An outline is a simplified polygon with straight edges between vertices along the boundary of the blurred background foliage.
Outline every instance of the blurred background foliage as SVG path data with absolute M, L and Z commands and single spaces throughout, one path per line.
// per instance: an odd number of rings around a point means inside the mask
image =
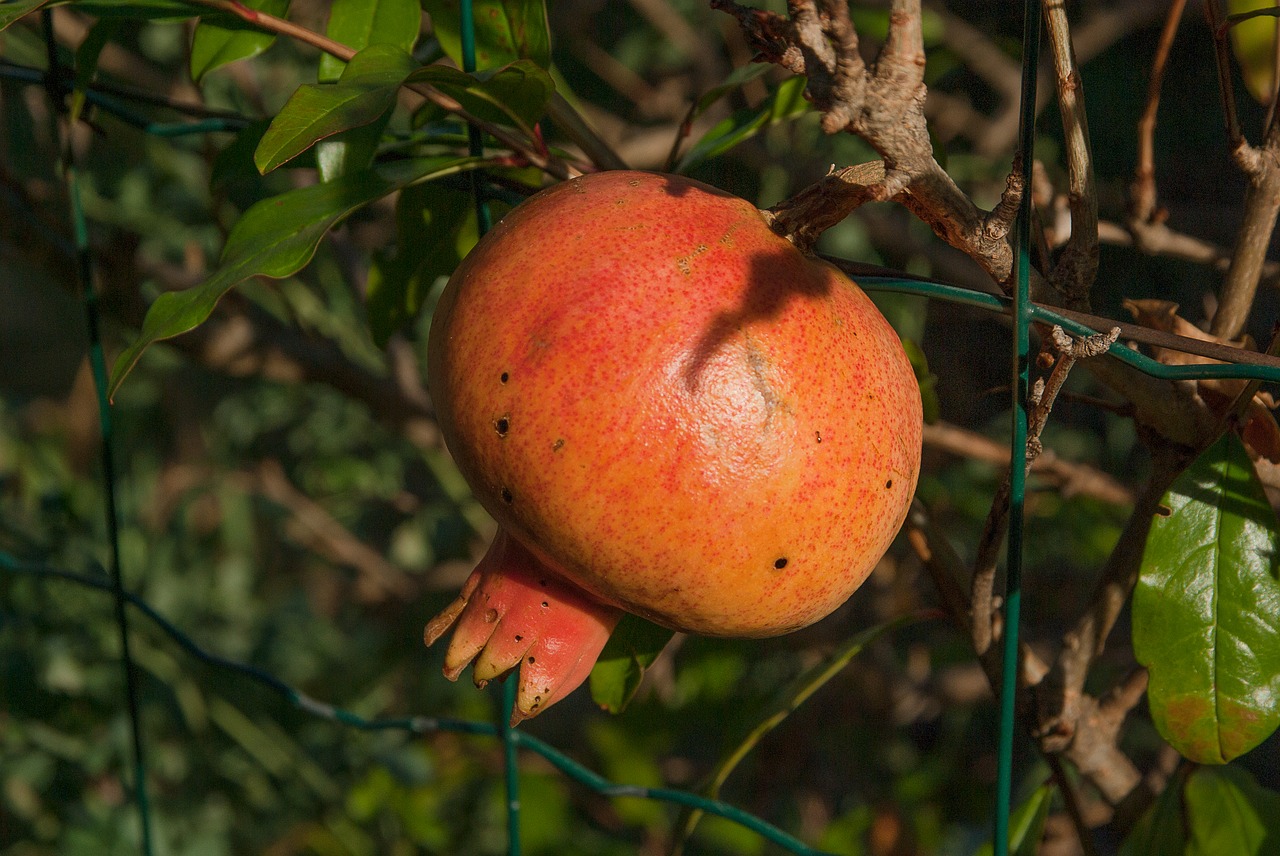
M 367 717 L 414 714 L 494 720 L 498 695 L 440 677 L 441 652 L 421 646 L 422 623 L 450 599 L 492 529 L 445 456 L 353 390 L 233 349 L 244 318 L 280 349 L 310 349 L 365 375 L 417 390 L 428 319 L 421 317 L 383 350 L 371 338 L 364 308 L 370 258 L 395 238 L 390 205 L 376 205 L 342 226 L 303 272 L 285 281 L 248 283 L 227 300 L 212 333 L 151 348 L 116 399 L 122 562 L 127 585 L 207 650 L 266 669 L 315 697 Z M 134 633 L 156 831 L 162 854 L 494 854 L 506 852 L 500 747 L 492 738 L 358 731 L 307 715 L 252 680 L 196 661 L 135 612 Z M 966 639 L 938 620 L 885 635 L 766 739 L 729 780 L 721 796 L 834 853 L 887 855 L 972 853 L 987 837 L 996 765 L 994 704 Z M 0 550 L 27 561 L 100 576 L 106 556 L 97 418 L 51 109 L 41 88 L 3 77 L 0 96 Z M 0 852 L 6 855 L 138 853 L 138 823 L 127 792 L 128 730 L 109 595 L 55 579 L 0 573 Z M 618 782 L 695 789 L 783 684 L 862 628 L 930 606 L 936 597 L 917 562 L 900 543 L 846 607 L 809 630 L 768 642 L 679 638 L 653 667 L 632 706 L 618 717 L 596 711 L 584 690 L 523 727 Z M 157 139 L 98 111 L 73 131 L 112 356 L 135 335 L 146 303 L 163 291 L 199 281 L 212 266 L 230 226 L 251 203 L 310 179 L 306 163 L 259 177 L 233 133 Z M 634 166 L 661 169 L 691 103 L 751 59 L 731 19 L 694 0 L 570 0 L 548 4 L 560 88 Z M 1016 69 L 1021 3 L 953 2 L 928 6 L 926 34 L 936 145 L 949 171 L 981 205 L 998 199 L 1013 146 L 1012 104 L 958 47 L 962 21 Z M 1193 14 L 1176 41 L 1157 138 L 1157 171 L 1171 224 L 1228 243 L 1243 187 L 1227 156 L 1208 32 Z M 197 90 L 187 73 L 191 22 L 116 27 L 99 60 L 99 78 L 255 119 L 270 118 L 299 84 L 315 81 L 318 53 L 282 39 L 259 57 L 210 72 Z M 1162 3 L 1072 4 L 1083 29 L 1111 13 L 1080 49 L 1105 218 L 1121 219 Z M 906 297 L 877 298 L 900 332 L 928 355 L 943 424 L 1006 442 L 1007 334 L 1002 319 Z M 1027 630 L 1032 644 L 1057 638 L 1083 601 L 1126 516 L 1124 504 L 1038 485 L 1028 503 Z M 661 803 L 597 797 L 531 757 L 521 767 L 524 853 L 662 854 L 677 814 Z M 801 100 L 772 125 L 693 166 L 692 175 L 767 206 L 871 151 L 853 136 L 825 137 Z M 872 204 L 824 236 L 824 251 L 940 278 L 980 283 L 978 272 L 898 207 Z M 1130 423 L 1089 399 L 1103 394 L 1078 372 L 1046 435 L 1046 447 L 1132 485 L 1145 466 Z M 994 462 L 929 445 L 919 492 L 964 559 L 976 541 L 1000 472 Z M 1122 298 L 1176 299 L 1196 319 L 1215 275 L 1195 265 L 1106 246 L 1094 306 L 1118 317 Z M 785 80 L 774 70 L 735 89 L 696 120 L 685 153 L 704 136 L 741 129 Z M 754 833 L 707 817 L 687 852 L 725 855 L 772 853 Z M 0 33 L 2 61 L 43 68 L 45 46 L 34 17 Z M 90 15 L 59 7 L 53 23 L 68 60 L 94 24 Z M 1058 118 L 1045 110 L 1037 149 L 1051 178 L 1060 178 Z M 1135 756 L 1152 758 L 1162 744 L 1140 715 L 1126 738 Z M 885 30 L 885 6 L 857 3 L 856 22 L 869 43 Z M 1245 760 L 1273 788 L 1280 761 L 1274 739 Z M 294 0 L 290 18 L 323 31 L 327 3 Z M 1045 781 L 1045 769 L 1026 751 L 1016 772 L 1024 794 Z M 441 56 L 425 17 L 417 58 Z M 1260 126 L 1262 110 L 1243 105 L 1250 130 Z M 1122 631 L 1110 656 L 1131 660 Z

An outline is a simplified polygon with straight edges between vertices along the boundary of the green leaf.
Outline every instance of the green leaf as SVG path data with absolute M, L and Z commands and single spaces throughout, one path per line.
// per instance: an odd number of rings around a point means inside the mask
M 1050 782 L 1040 786 L 1023 802 L 1012 811 L 1009 818 L 1009 852 L 1017 856 L 1034 856 L 1038 852 L 1053 797 L 1056 792 L 1056 785 Z M 988 841 L 976 852 L 974 856 L 990 856 L 995 851 L 992 842 Z
M 528 60 L 520 60 L 496 70 L 470 75 L 448 66 L 435 64 L 418 68 L 409 78 L 409 82 L 427 83 L 456 99 L 472 114 L 492 123 L 513 124 L 529 135 L 533 135 L 532 126 L 542 116 L 555 89 L 552 79 L 544 70 Z
M 1270 856 L 1280 852 L 1280 794 L 1261 787 L 1247 771 L 1235 767 L 1198 768 L 1188 776 L 1183 796 L 1190 838 L 1187 856 L 1219 856 L 1224 853 L 1233 856 Z
M 1133 599 L 1133 641 L 1137 659 L 1150 670 L 1149 701 L 1152 717 L 1161 735 L 1185 756 L 1201 763 L 1223 764 L 1256 746 L 1280 725 L 1280 590 L 1277 521 L 1242 442 L 1230 431 L 1204 453 L 1175 481 L 1161 502 L 1169 513 L 1155 516 L 1150 530 Z
M 1230 32 L 1232 50 L 1239 64 L 1246 86 L 1255 99 L 1265 105 L 1271 102 L 1274 90 L 1276 31 L 1276 19 L 1268 14 L 1232 22 Z M 1274 0 L 1228 0 L 1227 8 L 1230 15 L 1238 15 L 1275 6 Z
M 311 148 L 317 141 L 349 129 L 371 124 L 392 109 L 399 88 L 415 67 L 412 58 L 399 47 L 377 43 L 354 55 L 337 84 L 312 84 L 300 86 L 273 120 L 255 154 L 255 163 L 264 174 Z
M 426 184 L 405 189 L 397 200 L 397 252 L 393 257 L 376 259 L 369 273 L 367 307 L 370 332 L 376 344 L 383 348 L 394 333 L 418 317 L 431 287 L 438 277 L 450 274 L 478 239 L 474 197 L 467 191 Z
M 48 4 L 51 0 L 12 0 L 0 6 L 0 31 L 4 30 L 18 20 Z
M 937 376 L 931 372 L 926 355 L 917 343 L 912 340 L 903 338 L 902 343 L 911 365 L 920 389 L 922 401 L 924 421 L 928 424 L 935 424 L 940 418 L 940 402 L 936 388 L 938 380 Z
M 550 68 L 551 52 L 550 34 L 544 0 L 475 0 L 473 5 L 476 45 L 476 70 L 483 70 L 498 67 L 519 59 L 529 59 L 542 69 Z M 422 5 L 431 17 L 434 33 L 446 54 L 460 68 L 464 67 L 462 52 L 460 3 L 456 0 L 422 0 Z
M 163 21 L 183 20 L 199 16 L 205 19 L 213 18 L 230 26 L 237 19 L 233 16 L 219 12 L 212 12 L 207 8 L 194 3 L 187 3 L 182 0 L 86 0 L 75 4 L 75 10 L 80 13 L 91 15 L 98 18 L 115 17 L 144 20 Z
M 625 709 L 639 687 L 644 672 L 655 660 L 674 634 L 671 630 L 666 629 L 631 614 L 625 614 L 607 643 L 590 675 L 590 689 L 593 700 L 603 709 L 616 714 Z
M 202 19 L 196 28 L 191 47 L 190 66 L 192 78 L 198 82 L 210 71 L 233 62 L 260 54 L 274 43 L 275 35 L 256 28 L 247 23 L 232 24 L 220 22 L 216 24 Z M 289 0 L 245 0 L 244 5 L 252 9 L 282 18 L 288 10 Z
M 723 97 L 739 88 L 744 84 L 762 76 L 775 67 L 768 63 L 750 63 L 734 69 L 720 84 L 704 93 L 695 104 L 688 118 L 692 120 L 701 115 Z
M 849 639 L 831 655 L 807 669 L 782 690 L 771 704 L 760 715 L 757 722 L 733 750 L 723 757 L 711 775 L 709 784 L 704 790 L 705 795 L 713 799 L 717 798 L 724 783 L 735 768 L 766 735 L 782 723 L 810 697 L 845 668 L 856 655 L 886 632 L 919 620 L 923 616 L 905 616 L 862 631 Z M 684 809 L 676 825 L 675 841 L 683 842 L 692 834 L 702 816 L 702 811 L 694 809 Z
M 422 12 L 417 0 L 332 0 L 326 31 L 328 37 L 359 52 L 372 44 L 387 44 L 395 46 L 407 53 L 411 53 L 418 39 Z M 341 75 L 346 63 L 326 53 L 321 57 L 317 78 L 321 83 L 336 81 Z
M 324 183 L 339 177 L 369 168 L 373 162 L 382 139 L 382 135 L 392 115 L 389 109 L 371 123 L 344 131 L 317 142 L 314 148 L 319 177 Z
M 207 319 L 219 301 L 232 287 L 252 276 L 283 278 L 297 272 L 311 259 L 325 233 L 355 210 L 406 185 L 474 168 L 485 162 L 478 158 L 437 157 L 396 162 L 330 182 L 298 189 L 254 204 L 235 224 L 224 248 L 218 270 L 201 285 L 184 291 L 163 293 L 148 310 L 139 338 L 116 359 L 108 394 L 113 396 L 147 347 L 156 342 L 189 331 Z
M 1185 856 L 1188 840 L 1184 827 L 1182 791 L 1186 776 L 1186 767 L 1179 767 L 1155 803 L 1139 820 L 1120 848 L 1119 856 Z
M 73 93 L 68 119 L 73 124 L 79 121 L 86 102 L 86 93 L 96 74 L 100 53 L 122 28 L 125 22 L 117 18 L 109 18 L 97 22 L 92 28 L 76 50 L 75 68 L 76 86 Z
M 763 129 L 773 124 L 803 114 L 812 107 L 803 97 L 806 80 L 802 77 L 793 77 L 782 82 L 759 108 L 738 111 L 731 117 L 719 123 L 705 134 L 682 158 L 676 171 L 684 172 L 704 161 L 722 154 L 759 133 Z

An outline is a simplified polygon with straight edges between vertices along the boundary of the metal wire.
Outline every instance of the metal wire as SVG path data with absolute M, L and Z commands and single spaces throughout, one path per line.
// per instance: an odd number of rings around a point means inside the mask
M 64 148 L 65 161 L 63 167 L 73 231 L 77 272 L 89 341 L 89 361 L 98 402 L 100 449 L 104 498 L 103 510 L 107 534 L 108 568 L 113 598 L 113 611 L 121 652 L 122 683 L 127 707 L 133 760 L 133 793 L 139 816 L 141 849 L 144 856 L 153 854 L 153 839 L 146 771 L 146 747 L 142 733 L 137 676 L 130 645 L 130 632 L 121 564 L 117 473 L 114 456 L 114 430 L 111 404 L 107 395 L 108 377 L 100 332 L 100 320 L 86 216 L 83 211 L 78 174 L 70 145 Z M 40 12 L 48 64 L 43 82 L 49 95 L 56 139 L 58 118 L 64 116 L 66 89 L 57 50 L 51 12 L 46 8 Z
M 996 802 L 993 821 L 993 846 L 995 856 L 1007 856 L 1009 849 L 1009 823 L 1011 803 L 1021 605 L 1025 492 L 1027 450 L 1029 369 L 1029 331 L 1032 315 L 1029 291 L 1030 267 L 1031 179 L 1034 151 L 1036 88 L 1039 64 L 1040 0 L 1025 0 L 1022 63 L 1021 109 L 1017 166 L 1022 182 L 1022 195 L 1014 232 L 1014 249 L 1017 261 L 1013 307 L 1014 332 L 1012 355 L 1012 413 L 1009 520 L 1006 553 L 1006 582 L 1002 656 Z

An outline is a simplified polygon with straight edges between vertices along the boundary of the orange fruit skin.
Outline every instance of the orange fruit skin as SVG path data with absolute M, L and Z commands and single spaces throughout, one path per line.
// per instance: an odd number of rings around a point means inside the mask
M 869 574 L 901 527 L 920 472 L 922 410 L 917 382 L 897 335 L 866 295 L 843 274 L 774 234 L 752 204 L 687 178 L 636 172 L 603 172 L 561 183 L 515 208 L 482 240 L 454 274 L 435 312 L 429 346 L 429 386 L 447 445 L 478 498 L 498 523 L 556 574 L 606 603 L 675 629 L 709 635 L 759 637 L 786 633 L 819 620 L 841 605 Z

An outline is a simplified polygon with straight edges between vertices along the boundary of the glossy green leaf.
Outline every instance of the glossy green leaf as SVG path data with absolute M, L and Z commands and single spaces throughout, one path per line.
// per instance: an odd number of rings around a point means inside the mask
M 1233 22 L 1230 31 L 1232 50 L 1239 64 L 1246 86 L 1255 99 L 1264 104 L 1270 103 L 1274 91 L 1276 56 L 1276 18 L 1269 15 L 1264 15 Z M 1274 0 L 1228 0 L 1227 8 L 1230 15 L 1238 15 L 1276 6 Z
M 229 236 L 217 271 L 201 285 L 187 290 L 161 294 L 147 312 L 139 338 L 118 357 L 113 371 L 109 391 L 112 396 L 148 346 L 192 329 L 207 319 L 220 299 L 237 284 L 252 276 L 283 278 L 297 272 L 311 259 L 325 233 L 355 210 L 409 184 L 463 171 L 481 165 L 482 159 L 439 157 L 396 162 L 331 182 L 297 189 L 255 204 L 236 222 Z
M 1121 846 L 1118 856 L 1185 856 L 1188 843 L 1187 835 L 1184 828 L 1182 790 L 1186 775 L 1186 767 L 1179 767 L 1155 803 L 1139 820 Z
M 495 68 L 519 59 L 529 59 L 544 70 L 550 67 L 551 42 L 544 0 L 475 0 L 473 7 L 475 27 L 477 71 Z M 464 66 L 461 47 L 460 4 L 457 0 L 422 0 L 422 5 L 431 17 L 434 32 L 444 51 L 460 68 Z
M 616 714 L 624 710 L 638 689 L 644 673 L 653 663 L 674 634 L 674 632 L 627 613 L 618 624 L 598 659 L 590 675 L 590 689 L 593 700 L 603 709 Z
M 419 68 L 410 76 L 409 81 L 429 84 L 459 101 L 467 111 L 487 121 L 499 124 L 514 124 L 527 134 L 532 135 L 532 126 L 544 113 L 555 87 L 549 74 L 529 60 L 520 60 L 496 70 L 470 75 L 448 66 L 435 64 Z
M 1053 783 L 1047 783 L 1037 788 L 1029 797 L 1015 808 L 1010 815 L 1008 828 L 1009 840 L 1009 852 L 1015 856 L 1034 856 L 1038 851 L 1056 788 Z M 990 856 L 995 851 L 992 842 L 988 841 L 976 852 L 975 856 Z
M 51 0 L 12 0 L 0 6 L 0 32 L 18 20 L 48 4 Z
M 1242 442 L 1230 432 L 1201 455 L 1174 483 L 1161 502 L 1169 513 L 1155 516 L 1150 530 L 1133 599 L 1133 641 L 1137 659 L 1150 670 L 1149 702 L 1153 719 L 1162 736 L 1185 756 L 1201 763 L 1224 763 L 1256 746 L 1280 725 L 1280 547 L 1277 521 Z
M 1183 795 L 1187 826 L 1191 836 L 1186 856 L 1271 856 L 1280 852 L 1280 794 L 1264 788 L 1245 770 L 1230 766 L 1214 768 L 1198 768 L 1188 776 Z
M 264 174 L 311 148 L 317 141 L 346 130 L 371 124 L 392 109 L 399 88 L 415 67 L 412 58 L 397 46 L 378 44 L 369 47 L 354 56 L 337 84 L 312 84 L 300 86 L 274 119 L 255 152 L 255 163 Z
M 416 0 L 333 0 L 330 7 L 326 33 L 328 37 L 357 51 L 375 44 L 389 44 L 411 54 L 418 38 L 421 21 L 421 8 Z M 339 80 L 346 63 L 326 53 L 321 58 L 317 78 L 321 83 Z
M 906 616 L 867 629 L 853 636 L 825 659 L 814 664 L 781 690 L 770 705 L 762 711 L 755 724 L 730 752 L 723 757 L 711 774 L 709 783 L 703 792 L 710 798 L 717 798 L 723 785 L 736 767 L 766 735 L 779 726 L 810 697 L 844 669 L 856 655 L 886 632 L 919 620 L 921 616 Z M 690 836 L 702 817 L 702 811 L 685 809 L 677 822 L 676 840 L 682 842 Z
M 794 77 L 782 82 L 759 108 L 738 111 L 731 117 L 719 123 L 704 135 L 682 158 L 676 171 L 684 172 L 704 161 L 722 154 L 754 136 L 772 124 L 800 115 L 812 108 L 803 96 L 806 80 L 802 77 Z
M 274 43 L 275 35 L 253 27 L 247 23 L 213 22 L 202 19 L 196 28 L 190 52 L 190 68 L 192 77 L 198 82 L 210 71 L 233 62 L 260 54 Z M 288 9 L 289 0 L 245 0 L 244 5 L 252 9 L 278 17 L 284 17 Z

